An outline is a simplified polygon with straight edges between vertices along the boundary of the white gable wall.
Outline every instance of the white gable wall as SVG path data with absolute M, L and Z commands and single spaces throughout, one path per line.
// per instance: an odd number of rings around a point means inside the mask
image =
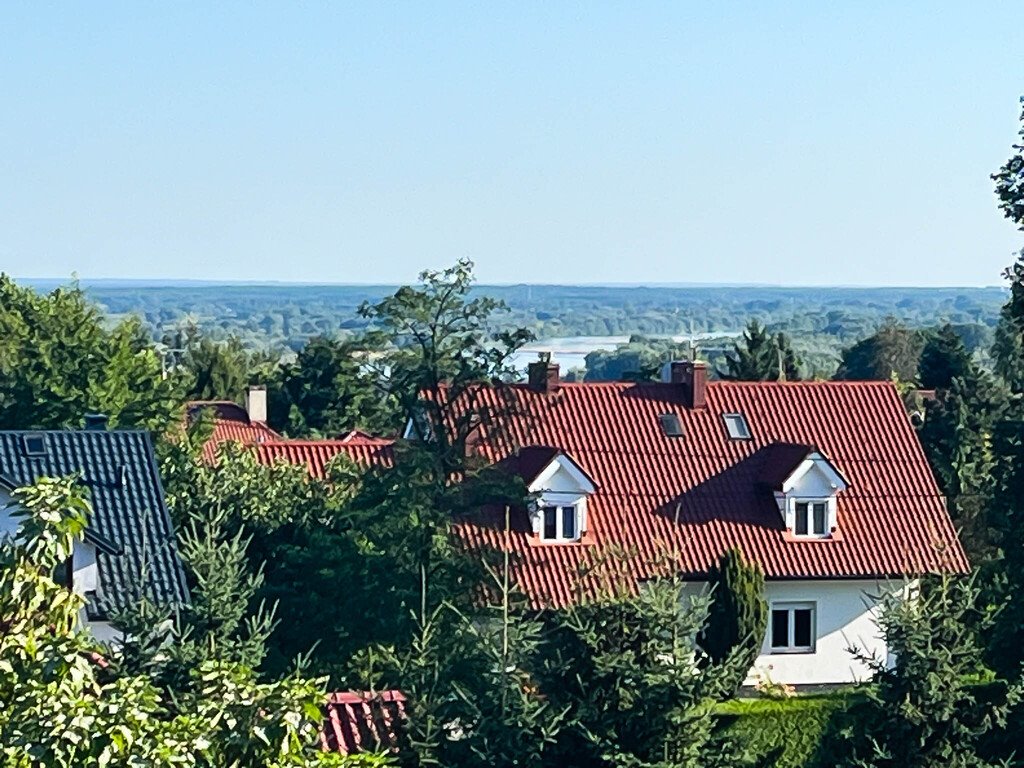
M 863 580 L 809 580 L 805 581 L 768 581 L 765 587 L 765 597 L 769 607 L 769 625 L 758 657 L 746 680 L 746 685 L 754 685 L 759 677 L 767 675 L 773 682 L 797 685 L 814 685 L 858 682 L 870 678 L 871 672 L 863 665 L 856 661 L 848 649 L 852 646 L 892 663 L 877 625 L 877 610 L 874 606 L 875 598 L 884 591 L 901 591 L 904 587 L 903 582 Z M 815 609 L 815 647 L 812 653 L 773 653 L 770 647 L 771 606 L 780 603 L 811 603 Z M 693 583 L 687 586 L 694 591 L 707 589 L 707 584 Z

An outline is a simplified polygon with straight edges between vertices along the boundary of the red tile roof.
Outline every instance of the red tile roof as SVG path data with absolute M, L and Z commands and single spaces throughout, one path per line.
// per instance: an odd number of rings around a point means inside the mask
M 186 417 L 189 423 L 194 421 L 202 411 L 212 411 L 213 419 L 213 430 L 210 438 L 204 446 L 203 453 L 205 459 L 211 460 L 215 457 L 217 445 L 228 440 L 245 444 L 256 444 L 283 439 L 281 435 L 262 422 L 250 421 L 248 414 L 243 407 L 231 401 L 192 401 L 186 405 Z
M 405 717 L 405 698 L 399 691 L 385 691 L 378 694 L 348 692 L 331 694 L 325 710 L 325 721 L 321 736 L 323 750 L 347 755 L 362 752 L 394 752 L 398 749 L 402 722 Z
M 601 587 L 599 577 L 578 578 L 577 573 L 613 546 L 634 553 L 621 566 L 636 581 L 664 572 L 664 560 L 675 555 L 685 576 L 700 579 L 725 550 L 737 546 L 762 566 L 768 579 L 826 579 L 883 577 L 937 570 L 964 571 L 968 566 L 930 468 L 895 387 L 889 382 L 830 382 L 764 383 L 710 382 L 705 409 L 685 406 L 680 386 L 666 383 L 566 383 L 550 394 L 513 384 L 520 413 L 505 418 L 503 442 L 479 441 L 477 450 L 495 462 L 511 457 L 519 447 L 556 446 L 568 453 L 600 486 L 588 504 L 588 543 L 540 545 L 532 538 L 524 510 L 517 512 L 508 541 L 515 554 L 515 579 L 536 606 L 567 604 L 579 593 L 593 593 Z M 812 447 L 826 455 L 851 486 L 838 495 L 838 534 L 830 540 L 794 541 L 785 534 L 781 513 L 762 480 Z M 461 537 L 473 548 L 503 548 L 503 512 L 493 511 L 458 526 Z M 750 440 L 729 440 L 722 415 L 743 412 L 751 430 Z M 666 437 L 658 417 L 675 412 L 683 425 L 684 437 Z M 490 390 L 495 412 L 508 411 L 496 390 Z
M 269 464 L 279 460 L 306 465 L 311 475 L 321 477 L 325 476 L 327 464 L 339 454 L 344 454 L 357 464 L 365 466 L 391 466 L 394 458 L 394 440 L 381 438 L 355 437 L 349 436 L 340 440 L 281 440 L 262 443 L 255 446 L 258 458 L 261 462 Z

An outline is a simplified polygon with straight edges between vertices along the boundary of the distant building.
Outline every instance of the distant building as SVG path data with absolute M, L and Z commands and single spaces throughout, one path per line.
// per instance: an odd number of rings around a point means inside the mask
M 39 478 L 78 475 L 89 493 L 92 510 L 83 541 L 76 542 L 66 575 L 69 586 L 88 600 L 80 621 L 101 641 L 116 640 L 116 634 L 109 621 L 109 611 L 128 605 L 141 593 L 162 604 L 180 605 L 188 602 L 189 594 L 170 516 L 167 510 L 149 432 L 137 430 L 107 430 L 105 417 L 89 416 L 86 430 L 0 431 L 0 535 L 13 535 L 15 522 L 11 515 L 11 490 L 34 484 Z

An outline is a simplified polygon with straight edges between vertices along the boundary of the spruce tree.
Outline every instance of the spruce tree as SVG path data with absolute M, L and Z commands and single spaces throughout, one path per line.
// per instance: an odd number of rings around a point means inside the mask
M 713 664 L 721 664 L 731 657 L 738 658 L 734 677 L 728 680 L 725 693 L 729 697 L 737 690 L 759 654 L 767 630 L 768 608 L 764 596 L 764 576 L 759 566 L 746 560 L 740 550 L 733 548 L 723 554 L 717 566 L 708 574 L 712 600 L 707 624 L 701 636 L 701 646 Z
M 951 325 L 947 323 L 928 336 L 921 353 L 918 368 L 918 385 L 925 389 L 949 389 L 954 378 L 963 378 L 972 374 L 974 367 L 971 357 L 962 340 Z
M 796 380 L 800 378 L 799 361 L 791 347 L 788 337 L 781 332 L 773 337 L 767 331 L 756 319 L 752 319 L 748 324 L 740 342 L 735 345 L 733 351 L 726 358 L 727 370 L 718 372 L 720 377 L 727 380 L 744 381 L 763 381 Z

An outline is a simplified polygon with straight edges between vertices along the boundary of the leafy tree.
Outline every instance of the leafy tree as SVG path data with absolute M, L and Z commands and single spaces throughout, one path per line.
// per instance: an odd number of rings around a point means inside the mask
M 59 288 L 44 296 L 16 284 L 7 276 L 0 273 L 0 429 L 58 428 L 81 425 L 85 414 L 93 412 L 108 414 L 112 426 L 144 426 L 161 431 L 177 419 L 181 400 L 175 378 L 163 378 L 161 361 L 137 318 L 129 318 L 109 327 L 99 311 L 77 286 Z
M 353 341 L 318 336 L 310 339 L 298 353 L 294 362 L 283 364 L 268 383 L 269 419 L 271 426 L 292 436 L 311 436 L 338 437 L 354 429 L 377 433 L 390 434 L 400 427 L 402 416 L 398 411 L 393 398 L 381 384 L 375 372 L 367 365 L 371 356 L 380 352 L 365 340 Z
M 894 375 L 900 382 L 914 382 L 916 378 L 924 341 L 921 331 L 912 330 L 890 317 L 876 331 L 873 335 L 858 342 L 843 352 L 836 378 L 842 380 L 890 380 Z
M 727 370 L 718 372 L 722 379 L 741 381 L 759 381 L 800 380 L 799 362 L 785 334 L 780 332 L 773 337 L 755 320 L 751 320 L 744 332 L 741 343 L 736 344 L 732 354 L 726 357 Z
M 177 442 L 163 449 L 162 469 L 169 507 L 175 520 L 193 595 L 192 605 L 179 614 L 176 657 L 186 669 L 206 657 L 230 658 L 264 670 L 272 676 L 283 675 L 301 655 L 312 672 L 330 676 L 335 686 L 343 683 L 351 655 L 366 645 L 390 635 L 400 620 L 398 608 L 387 600 L 388 563 L 361 548 L 363 533 L 352 527 L 343 509 L 357 482 L 353 469 L 340 460 L 325 481 L 309 477 L 305 467 L 284 463 L 265 467 L 248 448 L 226 443 L 219 447 L 216 463 L 205 462 L 200 452 L 205 432 L 201 422 Z
M 991 629 L 995 614 L 988 608 L 979 606 L 979 593 L 973 579 L 948 577 L 927 577 L 918 589 L 909 584 L 905 590 L 881 595 L 879 626 L 895 665 L 890 667 L 888 659 L 871 656 L 852 648 L 854 655 L 873 669 L 877 685 L 866 690 L 872 705 L 851 731 L 849 744 L 832 752 L 845 758 L 839 764 L 867 768 L 973 768 L 988 765 L 978 752 L 986 736 L 1005 721 L 1008 711 L 1019 701 L 1022 689 L 1018 672 L 1004 694 L 990 701 L 980 696 L 976 682 L 982 673 L 980 635 Z
M 627 381 L 658 380 L 661 374 L 661 368 L 666 362 L 676 359 L 690 359 L 691 351 L 688 344 L 680 344 L 670 339 L 653 339 L 638 335 L 632 335 L 626 344 L 619 345 L 613 350 L 596 350 L 586 355 L 585 381 Z
M 726 696 L 733 695 L 756 660 L 767 630 L 768 608 L 764 598 L 764 576 L 759 566 L 746 560 L 739 549 L 731 549 L 722 556 L 718 564 L 709 574 L 712 601 L 707 624 L 701 635 L 701 646 L 713 663 L 722 664 L 731 658 L 739 659 L 735 664 L 736 678 L 726 681 Z
M 955 378 L 965 379 L 974 373 L 974 367 L 971 357 L 962 340 L 953 327 L 947 323 L 929 335 L 923 346 L 918 366 L 917 382 L 923 389 L 948 389 Z
M 193 671 L 193 691 L 169 699 L 145 676 L 118 673 L 118 650 L 100 646 L 75 626 L 85 599 L 55 582 L 50 574 L 70 556 L 74 543 L 83 534 L 91 507 L 74 477 L 40 480 L 36 485 L 15 491 L 13 517 L 20 524 L 17 538 L 0 540 L 0 702 L 0 765 L 18 768 L 41 765 L 63 768 L 196 765 L 202 767 L 358 765 L 320 751 L 317 738 L 324 692 L 317 682 L 293 678 L 269 685 L 256 683 L 245 666 L 211 660 Z

